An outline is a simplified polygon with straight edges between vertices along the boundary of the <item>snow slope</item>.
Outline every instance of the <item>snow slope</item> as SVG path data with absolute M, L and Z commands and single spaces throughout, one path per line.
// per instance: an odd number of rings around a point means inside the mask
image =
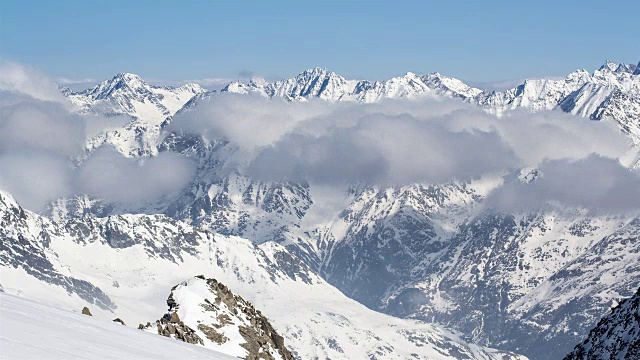
M 235 357 L 223 354 L 201 347 L 178 342 L 161 336 L 154 335 L 108 320 L 103 320 L 56 308 L 19 297 L 0 292 L 0 359 L 39 359 L 58 360 L 81 359 L 138 359 L 143 360 L 180 359 L 202 359 L 221 360 L 238 359 Z

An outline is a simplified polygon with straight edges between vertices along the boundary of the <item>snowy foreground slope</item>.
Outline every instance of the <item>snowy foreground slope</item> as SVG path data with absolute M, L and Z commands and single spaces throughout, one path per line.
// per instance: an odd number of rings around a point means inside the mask
M 164 337 L 150 334 L 104 319 L 98 319 L 75 312 L 62 310 L 23 298 L 0 292 L 0 358 L 5 359 L 61 360 L 78 359 L 111 359 L 115 360 L 126 359 L 154 360 L 169 359 L 194 359 L 228 360 L 237 358 L 200 347 L 175 341 Z
M 600 320 L 595 328 L 591 330 L 588 336 L 582 343 L 578 344 L 572 352 L 564 358 L 568 360 L 606 359 L 629 360 L 635 360 L 640 359 L 640 288 L 635 295 L 623 301 L 617 306 L 610 311 L 612 312 Z
M 519 356 L 470 344 L 457 335 L 439 326 L 413 320 L 404 320 L 375 312 L 348 298 L 317 275 L 281 245 L 271 242 L 258 245 L 239 237 L 218 235 L 161 215 L 122 215 L 99 218 L 67 219 L 58 223 L 23 209 L 9 196 L 0 193 L 0 280 L 5 291 L 66 309 L 79 309 L 88 305 L 96 318 L 108 320 L 118 317 L 135 326 L 157 319 L 166 312 L 166 301 L 171 287 L 198 274 L 217 279 L 260 309 L 284 338 L 286 345 L 298 359 L 320 358 L 343 359 L 406 359 L 411 358 L 454 359 L 462 357 L 473 359 L 515 359 Z M 180 308 L 186 321 L 191 321 L 187 315 L 199 312 L 201 301 L 187 302 Z M 225 352 L 225 344 L 206 343 L 212 348 Z

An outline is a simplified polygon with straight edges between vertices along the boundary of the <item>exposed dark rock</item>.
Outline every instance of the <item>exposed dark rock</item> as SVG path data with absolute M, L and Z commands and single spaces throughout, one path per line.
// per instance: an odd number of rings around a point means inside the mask
M 119 318 L 117 318 L 113 320 L 113 322 L 117 322 L 121 324 L 121 325 L 125 325 L 124 321 Z
M 85 315 L 92 316 L 92 315 L 88 307 L 84 307 L 82 310 L 82 314 Z
M 199 324 L 198 326 L 198 330 L 202 331 L 209 340 L 218 344 L 222 344 L 229 340 L 225 335 L 218 332 L 216 330 L 214 327 L 208 326 L 203 324 Z

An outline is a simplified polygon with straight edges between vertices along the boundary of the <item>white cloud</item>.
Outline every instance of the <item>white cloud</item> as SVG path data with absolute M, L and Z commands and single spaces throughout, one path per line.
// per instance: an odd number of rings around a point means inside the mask
M 36 99 L 46 101 L 58 102 L 69 106 L 70 104 L 64 96 L 63 96 L 54 82 L 38 70 L 34 68 L 11 62 L 0 60 L 0 90 L 4 90 L 28 95 Z
M 153 158 L 137 159 L 127 158 L 122 154 L 109 147 L 102 147 L 94 152 L 81 166 L 78 170 L 77 183 L 77 192 L 95 195 L 109 202 L 132 204 L 146 203 L 176 192 L 183 188 L 192 178 L 195 166 L 189 159 L 175 153 L 164 152 Z
M 20 204 L 26 208 L 36 211 L 42 210 L 47 203 L 59 197 L 67 196 L 72 194 L 72 184 L 73 178 L 72 169 L 65 158 L 50 152 L 26 148 L 21 150 L 15 149 L 10 152 L 0 154 L 0 189 L 13 195 Z
M 529 183 L 518 181 L 510 181 L 490 194 L 486 200 L 487 205 L 501 209 L 508 212 L 532 209 L 555 208 L 564 208 L 568 207 L 588 209 L 592 211 L 625 211 L 640 210 L 640 176 L 624 167 L 616 160 L 595 155 L 578 160 L 553 160 L 544 162 L 538 167 L 539 176 Z
M 256 96 L 221 94 L 174 119 L 170 129 L 202 134 L 207 139 L 225 138 L 238 146 L 248 174 L 264 180 L 303 179 L 320 183 L 367 182 L 383 186 L 421 182 L 444 182 L 456 179 L 466 179 L 488 173 L 512 170 L 527 166 L 534 166 L 548 160 L 585 158 L 594 153 L 614 159 L 622 157 L 628 148 L 628 139 L 611 123 L 590 121 L 560 112 L 544 112 L 512 111 L 499 118 L 475 106 L 455 100 L 438 100 L 430 99 L 386 101 L 376 104 L 329 103 L 324 101 L 288 102 L 281 100 L 269 100 Z

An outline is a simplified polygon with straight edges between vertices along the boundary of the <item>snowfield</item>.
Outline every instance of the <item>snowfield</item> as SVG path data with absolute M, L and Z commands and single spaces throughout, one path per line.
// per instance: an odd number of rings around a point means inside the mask
M 46 359 L 50 360 L 89 359 L 148 359 L 152 360 L 171 359 L 200 359 L 225 360 L 237 358 L 197 346 L 192 345 L 142 331 L 110 321 L 58 309 L 5 293 L 0 294 L 0 359 Z

